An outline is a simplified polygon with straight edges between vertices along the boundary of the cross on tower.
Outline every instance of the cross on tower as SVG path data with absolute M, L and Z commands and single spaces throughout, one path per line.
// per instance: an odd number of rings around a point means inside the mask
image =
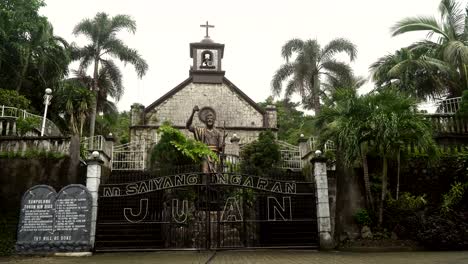
M 213 28 L 216 26 L 212 25 L 209 25 L 208 21 L 206 21 L 206 25 L 200 25 L 200 27 L 205 27 L 206 29 L 206 34 L 205 38 L 209 38 L 209 32 L 208 34 L 209 28 Z

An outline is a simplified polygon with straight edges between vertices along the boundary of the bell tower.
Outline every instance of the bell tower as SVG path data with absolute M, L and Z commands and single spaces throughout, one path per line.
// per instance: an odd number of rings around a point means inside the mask
M 199 42 L 193 43 L 190 44 L 190 56 L 193 60 L 193 65 L 191 66 L 190 75 L 194 83 L 222 83 L 225 72 L 226 71 L 222 71 L 222 60 L 224 53 L 224 44 L 215 43 L 209 36 L 209 28 L 214 28 L 214 25 L 209 25 L 207 21 L 206 24 L 200 26 L 206 28 L 206 34 L 203 40 Z

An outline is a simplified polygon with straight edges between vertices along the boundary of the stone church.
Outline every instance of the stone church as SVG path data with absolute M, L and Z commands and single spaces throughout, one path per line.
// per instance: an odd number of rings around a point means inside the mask
M 219 129 L 225 129 L 228 134 L 226 141 L 226 154 L 235 153 L 234 146 L 230 143 L 240 140 L 239 145 L 243 145 L 257 139 L 259 133 L 268 129 L 275 132 L 277 128 L 277 114 L 274 106 L 269 106 L 263 109 L 246 94 L 226 77 L 222 67 L 222 62 L 224 55 L 224 44 L 216 43 L 209 37 L 207 32 L 205 38 L 199 42 L 190 43 L 190 57 L 194 60 L 190 70 L 188 78 L 148 106 L 134 104 L 131 109 L 130 141 L 158 142 L 157 129 L 166 121 L 170 121 L 173 126 L 180 129 L 187 135 L 193 136 L 185 127 L 187 121 L 195 105 L 201 107 L 210 107 L 216 112 L 216 121 L 215 126 Z M 195 116 L 194 125 L 203 126 L 199 119 Z

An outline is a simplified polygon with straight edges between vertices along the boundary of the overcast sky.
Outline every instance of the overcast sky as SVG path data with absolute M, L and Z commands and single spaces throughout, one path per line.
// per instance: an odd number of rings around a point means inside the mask
M 139 81 L 131 65 L 121 66 L 124 78 L 125 94 L 118 104 L 120 111 L 129 110 L 131 103 L 138 102 L 147 106 L 188 77 L 191 63 L 189 52 L 189 43 L 201 41 L 206 31 L 199 26 L 207 21 L 216 27 L 210 30 L 210 36 L 216 42 L 226 44 L 223 65 L 227 77 L 255 101 L 263 101 L 271 94 L 270 83 L 273 74 L 283 62 L 280 53 L 282 45 L 291 38 L 316 39 L 323 45 L 334 38 L 341 37 L 347 38 L 358 46 L 358 57 L 351 65 L 357 75 L 369 77 L 368 66 L 378 58 L 425 37 L 424 33 L 413 33 L 391 38 L 389 29 L 397 21 L 408 16 L 437 15 L 437 6 L 441 0 L 316 0 L 302 1 L 284 0 L 280 1 L 272 0 L 255 1 L 251 0 L 188 0 L 184 1 L 174 0 L 159 1 L 139 0 L 46 0 L 47 6 L 40 10 L 54 26 L 55 34 L 64 37 L 68 41 L 84 45 L 87 40 L 72 35 L 73 27 L 84 18 L 92 18 L 98 12 L 105 12 L 111 15 L 128 14 L 137 21 L 137 31 L 134 36 L 124 32 L 119 36 L 131 47 L 137 49 L 149 65 L 149 72 Z M 372 83 L 368 83 L 363 90 L 372 89 Z M 463 7 L 468 0 L 462 0 Z M 76 69 L 76 63 L 70 66 Z

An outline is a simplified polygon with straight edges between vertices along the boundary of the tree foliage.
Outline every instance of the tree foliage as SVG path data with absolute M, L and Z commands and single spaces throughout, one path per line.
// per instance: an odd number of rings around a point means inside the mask
M 199 164 L 205 157 L 209 156 L 214 160 L 218 160 L 217 156 L 213 151 L 209 149 L 207 145 L 199 141 L 187 137 L 179 130 L 170 126 L 170 125 L 166 123 L 158 129 L 158 133 L 160 136 L 160 140 L 152 150 L 151 159 L 151 164 L 157 164 L 160 166 L 174 166 L 195 164 Z
M 52 119 L 57 123 L 62 125 L 64 131 L 68 131 L 73 134 L 82 136 L 88 115 L 90 106 L 94 103 L 95 98 L 93 93 L 79 82 L 72 79 L 63 81 L 61 87 L 55 92 L 52 105 L 51 103 L 51 114 L 55 114 Z
M 84 73 L 89 66 L 93 65 L 93 73 L 91 81 L 93 91 L 98 99 L 91 107 L 89 135 L 94 137 L 96 117 L 98 109 L 103 107 L 102 100 L 107 98 L 108 95 L 118 100 L 123 93 L 122 76 L 121 72 L 112 59 L 117 59 L 122 62 L 132 64 L 140 78 L 146 73 L 148 66 L 146 62 L 135 49 L 132 49 L 125 45 L 123 41 L 117 37 L 117 33 L 122 30 L 126 30 L 131 33 L 136 33 L 136 22 L 129 15 L 118 15 L 111 17 L 105 13 L 97 13 L 93 19 L 85 19 L 76 25 L 73 31 L 74 35 L 85 35 L 91 42 L 83 47 L 73 47 L 73 59 L 78 60 L 80 64 L 78 72 Z
M 30 105 L 30 100 L 23 96 L 14 90 L 10 90 L 0 89 L 0 106 L 5 105 L 3 106 L 15 107 L 21 109 L 28 110 Z
M 447 91 L 447 87 L 451 87 L 457 84 L 452 81 L 457 79 L 457 75 L 456 68 L 445 62 L 434 58 L 434 52 L 425 48 L 414 47 L 416 48 L 403 48 L 392 54 L 380 58 L 374 63 L 370 67 L 372 73 L 372 77 L 376 84 L 376 89 L 396 88 L 411 95 L 421 99 L 433 99 L 440 98 L 446 95 Z
M 266 175 L 277 165 L 281 158 L 279 146 L 276 143 L 274 134 L 270 131 L 266 131 L 260 133 L 258 140 L 250 143 L 243 147 L 240 154 L 242 161 L 241 166 L 241 170 L 245 173 L 256 175 Z
M 334 139 L 346 162 L 350 164 L 360 159 L 366 168 L 367 153 L 371 150 L 378 154 L 382 160 L 381 193 L 379 211 L 379 223 L 382 224 L 383 210 L 383 203 L 387 196 L 387 187 L 388 159 L 399 159 L 401 150 L 412 144 L 423 150 L 431 156 L 437 156 L 438 152 L 432 134 L 432 129 L 427 120 L 416 112 L 416 101 L 410 97 L 393 89 L 387 89 L 358 97 L 356 90 L 350 89 L 337 90 L 337 101 L 333 104 L 324 108 L 322 113 L 317 117 L 317 124 L 325 130 L 321 137 Z M 367 199 L 371 198 L 368 175 L 364 169 L 364 177 Z
M 17 119 L 16 122 L 16 126 L 17 132 L 20 136 L 24 136 L 29 132 L 39 129 L 42 121 L 39 118 L 34 116 L 29 116 L 31 117 L 22 118 L 22 117 Z
M 467 89 L 468 85 L 468 34 L 467 11 L 460 6 L 460 3 L 455 0 L 441 0 L 439 7 L 439 20 L 431 16 L 427 16 L 411 17 L 400 20 L 391 28 L 393 36 L 409 32 L 422 31 L 428 32 L 427 38 L 410 46 L 408 50 L 403 50 L 395 57 L 382 58 L 373 66 L 379 66 L 377 72 L 384 70 L 384 74 L 373 74 L 380 81 L 385 81 L 385 76 L 390 77 L 398 75 L 401 80 L 412 89 L 417 89 L 416 94 L 431 95 L 442 92 L 451 97 L 460 96 L 463 90 Z M 387 67 L 393 59 L 397 59 L 396 64 L 391 67 Z M 426 85 L 421 85 L 417 83 L 425 80 Z
M 274 95 L 280 95 L 283 90 L 283 82 L 287 81 L 284 90 L 285 98 L 289 98 L 294 94 L 300 94 L 304 107 L 314 110 L 316 114 L 320 114 L 320 99 L 323 93 L 321 87 L 321 83 L 324 75 L 331 75 L 337 77 L 345 77 L 350 75 L 352 71 L 349 65 L 341 61 L 336 60 L 335 56 L 339 53 L 346 53 L 352 62 L 355 59 L 357 52 L 356 46 L 348 40 L 342 38 L 338 38 L 331 41 L 322 48 L 316 40 L 290 39 L 282 48 L 281 56 L 287 61 L 276 72 L 273 77 L 271 84 Z M 293 61 L 293 54 L 295 56 Z
M 96 120 L 96 133 L 100 135 L 108 135 L 111 133 L 118 144 L 124 144 L 129 143 L 130 116 L 129 111 L 124 111 L 119 113 L 111 113 L 98 116 Z
M 58 86 L 63 77 L 67 74 L 69 61 L 70 61 L 67 42 L 63 39 L 54 35 L 52 25 L 48 22 L 47 18 L 38 14 L 39 8 L 45 5 L 43 0 L 6 0 L 0 2 L 0 82 L 5 89 L 12 89 L 20 92 L 28 98 L 32 103 L 32 107 L 39 111 L 42 107 L 42 98 L 45 88 L 49 87 L 54 88 Z

